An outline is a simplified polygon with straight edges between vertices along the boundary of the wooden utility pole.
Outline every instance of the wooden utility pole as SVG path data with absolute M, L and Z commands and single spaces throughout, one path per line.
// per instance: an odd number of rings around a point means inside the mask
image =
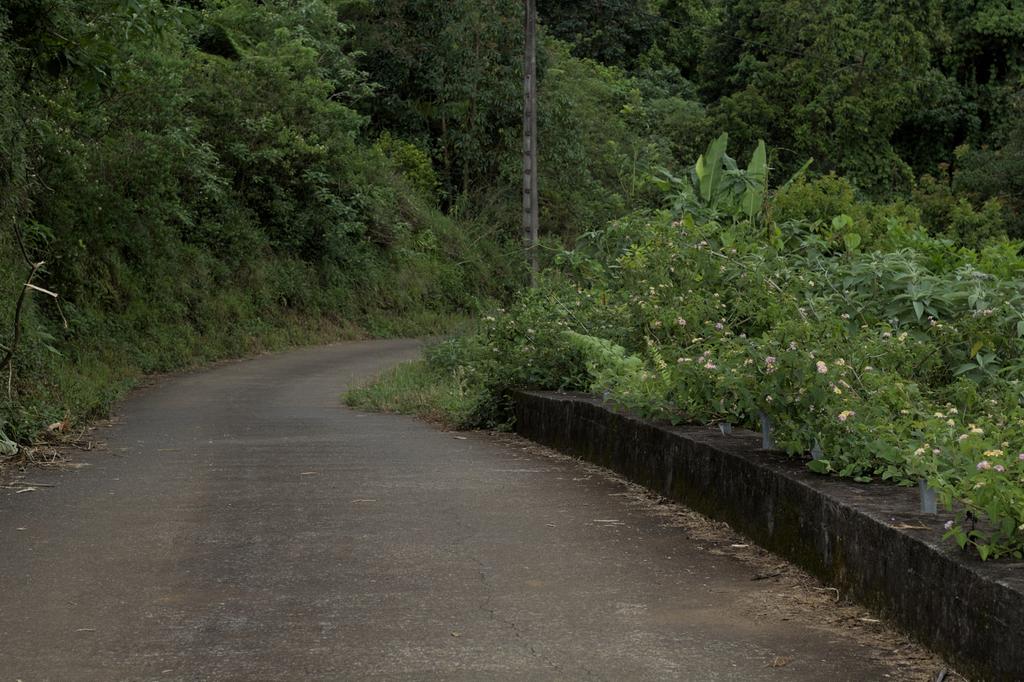
M 523 234 L 525 246 L 531 269 L 531 285 L 535 285 L 539 267 L 537 250 L 539 226 L 537 109 L 537 29 L 536 0 L 524 0 L 525 28 L 524 85 L 523 132 Z

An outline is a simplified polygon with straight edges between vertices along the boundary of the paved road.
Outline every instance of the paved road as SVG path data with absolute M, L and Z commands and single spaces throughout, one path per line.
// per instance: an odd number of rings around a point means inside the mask
M 757 622 L 734 605 L 767 585 L 751 582 L 749 568 L 699 550 L 679 531 L 632 512 L 622 497 L 569 462 L 560 464 L 478 433 L 461 439 L 409 418 L 361 414 L 341 408 L 338 395 L 347 386 L 417 352 L 414 341 L 341 344 L 254 359 L 165 380 L 135 393 L 119 410 L 119 423 L 100 432 L 110 451 L 81 457 L 91 467 L 59 473 L 33 472 L 31 478 L 56 485 L 29 494 L 0 493 L 0 680 L 488 680 L 876 680 L 888 673 L 861 646 L 800 622 Z M 794 657 L 786 667 L 769 667 L 776 656 Z

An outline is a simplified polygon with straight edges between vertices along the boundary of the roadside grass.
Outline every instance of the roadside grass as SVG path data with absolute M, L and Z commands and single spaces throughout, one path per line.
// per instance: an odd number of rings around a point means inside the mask
M 135 346 L 111 337 L 106 344 L 84 343 L 61 354 L 49 354 L 37 381 L 24 390 L 17 414 L 19 426 L 59 424 L 58 430 L 45 430 L 40 426 L 10 431 L 22 444 L 21 448 L 0 429 L 0 482 L 16 468 L 59 465 L 63 460 L 55 454 L 61 444 L 78 444 L 86 424 L 108 417 L 112 406 L 149 376 L 192 369 L 216 362 L 314 345 L 360 339 L 449 335 L 473 326 L 473 318 L 465 314 L 427 311 L 422 314 L 392 317 L 390 330 L 374 325 L 371 318 L 362 323 L 323 316 L 283 315 L 272 322 L 250 324 L 243 334 L 236 328 L 210 329 L 204 334 L 159 335 L 144 345 Z M 454 372 L 445 379 L 443 370 L 429 370 L 422 360 L 381 377 L 375 386 L 362 389 L 361 408 L 414 414 L 454 429 L 462 424 L 473 404 Z M 6 425 L 0 412 L 0 427 Z
M 419 309 L 407 311 L 398 316 L 387 311 L 374 311 L 368 314 L 359 322 L 366 335 L 372 338 L 434 337 L 443 337 L 475 329 L 475 318 L 463 311 Z
M 477 398 L 466 388 L 467 384 L 458 367 L 453 370 L 434 369 L 424 359 L 404 363 L 385 371 L 365 385 L 351 390 L 344 394 L 343 399 L 348 406 L 362 410 L 414 415 L 450 428 L 458 428 L 466 424 L 478 402 Z
M 201 331 L 190 327 L 154 326 L 146 337 L 107 335 L 100 341 L 91 336 L 69 345 L 59 353 L 42 352 L 37 348 L 27 347 L 19 368 L 28 380 L 21 382 L 17 403 L 11 403 L 7 395 L 0 396 L 0 433 L 25 445 L 58 439 L 88 422 L 107 417 L 113 405 L 148 376 L 188 370 L 223 360 L 251 357 L 264 353 L 348 340 L 405 336 L 436 337 L 467 327 L 471 318 L 467 314 L 442 311 L 428 311 L 416 314 L 399 314 L 391 316 L 389 328 L 379 324 L 369 315 L 358 321 L 325 315 L 282 314 L 267 320 L 244 319 L 234 324 L 208 325 Z M 47 424 L 67 423 L 67 433 L 43 433 Z M 0 461 L 10 456 L 0 446 Z

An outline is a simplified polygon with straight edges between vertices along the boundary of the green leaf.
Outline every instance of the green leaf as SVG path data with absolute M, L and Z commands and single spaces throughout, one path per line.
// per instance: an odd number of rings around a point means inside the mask
M 853 221 L 852 217 L 846 214 L 840 214 L 833 217 L 832 222 L 832 226 L 835 231 L 840 231 L 853 225 Z
M 812 471 L 819 474 L 828 474 L 832 469 L 830 462 L 827 460 L 819 459 L 817 460 L 813 460 L 807 463 L 807 467 Z
M 758 144 L 752 156 L 747 169 L 747 174 L 752 177 L 763 181 L 767 175 L 767 167 L 766 146 L 764 140 L 759 140 Z
M 741 201 L 741 208 L 752 221 L 762 207 L 767 185 L 767 163 L 766 148 L 764 140 L 760 140 L 747 168 L 747 176 L 753 185 L 747 187 Z
M 967 363 L 960 366 L 953 372 L 953 376 L 959 376 L 966 373 L 978 368 L 978 365 L 974 363 Z
M 700 195 L 706 203 L 711 204 L 716 194 L 724 173 L 723 160 L 728 140 L 728 133 L 723 133 L 715 141 L 710 144 L 705 157 L 701 157 L 699 164 L 703 161 L 702 170 L 697 171 L 700 179 Z

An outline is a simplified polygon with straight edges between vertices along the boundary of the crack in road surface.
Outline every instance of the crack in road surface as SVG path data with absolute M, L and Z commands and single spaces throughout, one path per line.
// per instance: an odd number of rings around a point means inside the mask
M 613 679 L 618 680 L 853 680 L 920 679 L 939 662 L 921 653 L 916 667 L 891 655 L 908 643 L 888 634 L 867 641 L 796 608 L 773 618 L 781 589 L 775 579 L 753 580 L 754 567 L 706 549 L 708 542 L 623 496 L 623 485 L 583 464 L 537 452 L 510 437 L 471 433 L 458 440 L 412 418 L 354 413 L 340 406 L 343 389 L 419 352 L 415 341 L 377 341 L 340 344 L 270 355 L 169 378 L 134 393 L 118 409 L 118 420 L 93 435 L 108 442 L 108 451 L 75 456 L 90 466 L 74 470 L 32 472 L 32 481 L 52 486 L 25 493 L 0 491 L 0 680 L 475 680 Z

